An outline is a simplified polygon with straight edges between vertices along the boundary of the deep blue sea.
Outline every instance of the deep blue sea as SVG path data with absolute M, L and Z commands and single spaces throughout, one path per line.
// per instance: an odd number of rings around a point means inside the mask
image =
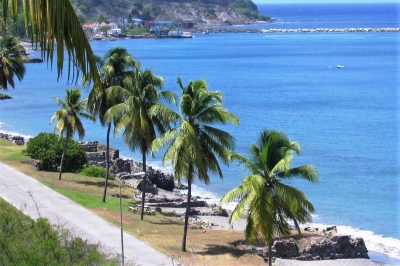
M 226 108 L 240 118 L 240 126 L 223 127 L 234 135 L 237 142 L 236 151 L 245 155 L 250 144 L 255 143 L 259 134 L 265 128 L 283 131 L 293 140 L 299 141 L 302 148 L 302 155 L 293 159 L 293 165 L 312 164 L 320 171 L 320 182 L 316 184 L 294 181 L 290 184 L 304 191 L 316 208 L 314 219 L 315 224 L 339 225 L 339 232 L 363 237 L 369 250 L 389 255 L 400 260 L 400 70 L 400 33 L 288 33 L 266 34 L 244 33 L 196 34 L 194 39 L 144 39 L 92 42 L 92 47 L 97 54 L 102 55 L 111 48 L 119 46 L 126 47 L 142 65 L 143 69 L 148 68 L 166 79 L 165 89 L 181 93 L 175 79 L 180 76 L 185 84 L 200 77 L 206 79 L 210 90 L 222 91 Z M 49 125 L 50 118 L 58 107 L 53 98 L 65 96 L 65 89 L 75 86 L 67 85 L 65 77 L 57 83 L 55 70 L 51 71 L 47 64 L 27 64 L 27 73 L 25 79 L 7 92 L 14 99 L 0 101 L 0 131 L 14 132 L 27 136 L 34 136 L 42 131 L 51 132 L 55 124 Z M 400 4 L 308 4 L 304 5 L 259 5 L 260 12 L 277 19 L 271 24 L 236 26 L 241 27 L 276 28 L 375 28 L 400 27 L 399 12 Z M 208 186 L 196 182 L 196 193 L 216 199 L 239 184 L 246 173 L 234 165 L 224 168 L 224 180 L 214 177 Z M 106 130 L 96 124 L 86 123 L 86 141 L 95 140 L 105 143 Z M 111 140 L 111 146 L 119 148 L 122 155 L 140 160 L 140 153 L 131 153 L 123 143 L 120 135 Z M 373 253 L 372 258 L 400 265 L 400 261 Z M 153 165 L 161 167 L 162 152 L 150 161 Z M 336 65 L 346 65 L 339 69 Z

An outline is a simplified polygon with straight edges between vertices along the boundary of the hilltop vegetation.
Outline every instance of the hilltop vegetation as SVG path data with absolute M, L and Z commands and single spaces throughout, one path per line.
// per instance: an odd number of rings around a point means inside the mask
M 185 21 L 191 21 L 198 25 L 221 24 L 235 24 L 250 23 L 259 20 L 268 21 L 269 17 L 258 14 L 257 6 L 250 0 L 202 0 L 198 1 L 188 0 L 116 0 L 112 1 L 98 0 L 70 0 L 75 6 L 81 22 L 90 22 L 97 21 L 100 17 L 110 21 L 115 21 L 121 18 L 139 18 L 143 20 L 153 20 L 158 21 L 162 20 Z

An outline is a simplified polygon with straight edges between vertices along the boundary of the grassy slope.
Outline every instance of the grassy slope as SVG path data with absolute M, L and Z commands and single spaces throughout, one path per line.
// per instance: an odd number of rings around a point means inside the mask
M 124 229 L 143 241 L 147 242 L 156 249 L 180 261 L 185 265 L 265 265 L 262 258 L 249 252 L 238 250 L 229 243 L 243 238 L 243 232 L 227 230 L 201 230 L 192 228 L 188 231 L 187 250 L 192 252 L 180 253 L 183 228 L 181 223 L 176 222 L 172 214 L 158 214 L 154 216 L 145 216 L 144 221 L 140 221 L 140 215 L 127 212 L 127 207 L 133 204 L 132 199 L 133 193 L 132 189 L 122 188 L 123 202 Z M 17 146 L 0 138 L 0 161 L 10 165 L 22 172 L 35 178 L 51 188 L 118 226 L 119 222 L 119 199 L 110 197 L 111 194 L 118 193 L 119 188 L 117 182 L 110 180 L 106 203 L 101 202 L 104 182 L 103 178 L 96 178 L 68 173 L 64 173 L 60 182 L 56 173 L 52 172 L 36 171 L 31 165 L 20 162 L 29 159 L 21 154 L 24 147 Z

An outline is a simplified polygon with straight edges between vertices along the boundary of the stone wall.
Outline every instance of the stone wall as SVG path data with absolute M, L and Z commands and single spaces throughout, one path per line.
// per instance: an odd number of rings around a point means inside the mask
M 0 133 L 0 138 L 1 138 L 14 143 L 17 145 L 24 145 L 25 143 L 24 137 L 20 136 L 17 136 L 9 134 Z
M 110 146 L 109 150 L 110 162 L 109 168 L 111 173 L 116 174 L 124 172 L 125 173 L 134 173 L 143 172 L 143 164 L 134 160 L 130 159 L 125 159 L 119 158 L 119 150 Z M 80 144 L 85 150 L 90 164 L 106 168 L 106 161 L 105 157 L 106 151 L 106 145 L 102 144 L 97 141 L 90 142 L 81 142 Z M 150 181 L 159 188 L 161 188 L 170 191 L 174 190 L 174 178 L 172 174 L 166 174 L 159 170 L 154 169 L 150 166 L 147 166 L 146 173 Z

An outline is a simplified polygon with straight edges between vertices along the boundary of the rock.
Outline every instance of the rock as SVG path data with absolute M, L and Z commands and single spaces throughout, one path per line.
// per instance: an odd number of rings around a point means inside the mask
M 303 253 L 307 253 L 314 257 L 317 256 L 322 259 L 332 259 L 347 258 L 345 259 L 354 258 L 365 258 L 369 259 L 368 251 L 362 238 L 353 238 L 348 235 L 336 235 L 330 238 L 326 238 L 319 242 L 311 245 L 305 250 L 304 249 Z
M 302 250 L 300 250 L 298 245 L 294 239 L 275 241 L 272 250 L 272 256 L 277 257 L 288 259 L 305 260 L 303 261 L 316 260 L 347 259 L 362 258 L 369 259 L 368 251 L 362 238 L 354 238 L 348 235 L 335 235 L 335 236 L 328 238 L 321 236 L 319 241 L 310 241 L 310 244 Z M 266 247 L 263 253 L 263 257 L 268 257 L 268 248 Z
M 11 99 L 12 99 L 12 97 L 8 95 L 4 94 L 0 94 L 0 100 Z

